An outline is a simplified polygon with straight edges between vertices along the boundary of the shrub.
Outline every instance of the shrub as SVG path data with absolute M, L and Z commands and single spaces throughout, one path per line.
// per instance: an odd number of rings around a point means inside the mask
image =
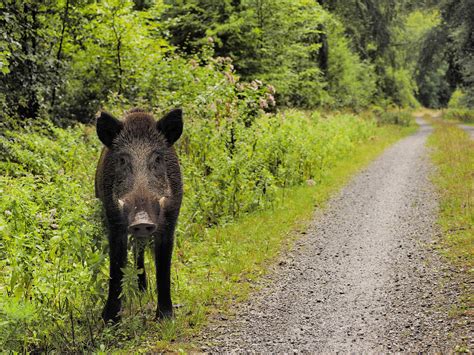
M 350 107 L 354 109 L 366 108 L 375 101 L 374 97 L 377 89 L 376 82 L 376 76 L 374 66 L 365 61 L 361 60 L 358 55 L 351 50 L 350 42 L 343 32 L 344 29 L 340 21 L 334 20 L 328 23 L 329 29 L 328 33 L 329 53 L 329 64 L 327 81 L 328 85 L 328 92 L 331 100 L 323 103 L 328 107 L 342 108 L 340 107 Z
M 454 120 L 466 123 L 474 123 L 474 110 L 458 108 L 450 108 L 443 112 L 443 118 L 449 120 Z
M 38 123 L 24 130 L 6 130 L 0 137 L 1 156 L 0 207 L 0 348 L 18 351 L 81 351 L 116 345 L 130 334 L 144 333 L 143 319 L 152 316 L 148 304 L 154 300 L 154 289 L 142 295 L 135 288 L 136 272 L 132 267 L 127 268 L 124 288 L 125 308 L 124 320 L 119 329 L 102 328 L 99 315 L 106 295 L 108 271 L 107 244 L 101 222 L 101 209 L 93 193 L 93 177 L 100 146 L 92 127 L 80 125 L 66 129 Z M 297 111 L 287 111 L 277 115 L 259 114 L 249 121 L 235 102 L 227 102 L 217 106 L 215 111 L 200 115 L 192 111 L 187 115 L 185 134 L 177 147 L 184 172 L 185 197 L 177 233 L 177 244 L 175 252 L 173 292 L 176 298 L 185 298 L 193 284 L 180 282 L 179 273 L 190 262 L 183 251 L 187 240 L 201 240 L 199 244 L 208 242 L 205 238 L 207 228 L 229 222 L 241 216 L 279 203 L 277 189 L 300 184 L 311 178 L 317 183 L 338 159 L 351 153 L 355 145 L 366 140 L 374 134 L 375 122 L 362 120 L 350 115 L 341 115 L 323 119 L 317 114 L 310 115 Z M 152 259 L 147 255 L 147 270 L 151 270 Z
M 408 111 L 392 108 L 383 108 L 378 106 L 374 106 L 371 111 L 377 121 L 378 125 L 386 125 L 390 124 L 404 126 L 410 126 L 413 122 L 413 118 L 412 114 Z

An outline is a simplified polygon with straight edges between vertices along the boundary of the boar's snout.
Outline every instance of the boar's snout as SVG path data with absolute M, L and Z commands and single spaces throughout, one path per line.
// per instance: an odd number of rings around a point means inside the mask
M 136 214 L 135 217 L 128 227 L 128 232 L 133 235 L 139 237 L 145 237 L 149 236 L 157 230 L 157 226 L 152 220 L 147 212 L 141 211 Z
M 147 237 L 153 234 L 157 229 L 157 225 L 161 209 L 158 197 L 154 195 L 152 191 L 142 191 L 139 189 L 135 189 L 118 200 L 118 205 L 121 211 L 124 221 L 126 221 L 128 233 L 138 237 Z

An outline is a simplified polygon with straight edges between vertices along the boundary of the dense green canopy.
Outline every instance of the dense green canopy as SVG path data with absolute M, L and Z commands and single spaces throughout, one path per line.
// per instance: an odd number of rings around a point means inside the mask
M 431 107 L 446 106 L 456 88 L 459 105 L 472 106 L 474 78 L 473 42 L 474 0 L 400 1 L 348 0 L 279 0 L 106 0 L 102 1 L 82 0 L 4 0 L 0 6 L 0 24 L 2 31 L 0 42 L 0 102 L 2 115 L 35 118 L 49 113 L 58 122 L 71 119 L 88 122 L 100 107 L 119 103 L 124 106 L 142 104 L 162 108 L 171 105 L 197 105 L 198 91 L 211 92 L 216 83 L 209 78 L 226 71 L 221 67 L 209 64 L 217 59 L 228 64 L 235 81 L 248 82 L 258 80 L 274 88 L 277 105 L 311 108 L 318 107 L 330 108 L 349 107 L 357 109 L 375 105 L 415 106 L 420 104 Z M 207 72 L 200 77 L 201 84 L 197 85 L 193 71 L 196 66 Z

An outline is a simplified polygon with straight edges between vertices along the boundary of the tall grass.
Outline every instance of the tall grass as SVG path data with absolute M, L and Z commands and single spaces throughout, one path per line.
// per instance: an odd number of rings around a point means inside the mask
M 461 129 L 455 123 L 438 120 L 432 120 L 435 126 L 435 131 L 429 139 L 429 144 L 433 148 L 432 158 L 437 167 L 433 180 L 437 186 L 440 197 L 440 211 L 438 222 L 442 230 L 443 238 L 441 249 L 448 259 L 462 270 L 466 278 L 460 299 L 459 305 L 452 309 L 450 315 L 456 317 L 463 322 L 473 322 L 474 297 L 472 287 L 472 275 L 474 268 L 474 141 Z M 469 352 L 469 347 L 464 344 L 469 341 L 465 339 L 459 341 L 460 345 L 456 347 L 456 352 Z
M 446 255 L 453 261 L 471 270 L 474 265 L 474 141 L 461 129 L 454 124 L 436 120 L 434 134 L 428 139 L 433 149 L 432 157 L 438 168 L 434 180 L 438 188 L 440 196 L 440 207 L 441 211 L 439 221 L 445 236 Z
M 457 121 L 465 123 L 474 123 L 474 110 L 465 108 L 466 109 L 456 108 L 452 108 L 445 110 L 443 113 L 443 119 Z

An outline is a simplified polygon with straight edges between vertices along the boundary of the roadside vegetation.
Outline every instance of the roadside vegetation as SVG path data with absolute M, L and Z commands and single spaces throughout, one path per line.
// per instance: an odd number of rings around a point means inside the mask
M 144 336 L 157 332 L 153 341 L 171 341 L 202 326 L 211 310 L 246 294 L 253 280 L 265 271 L 266 266 L 288 242 L 295 227 L 309 218 L 314 204 L 319 205 L 354 172 L 389 144 L 415 127 L 385 126 L 378 128 L 374 118 L 363 119 L 350 115 L 339 115 L 328 117 L 296 111 L 288 111 L 274 116 L 261 116 L 254 122 L 252 131 L 244 125 L 233 125 L 236 150 L 228 149 L 225 140 L 215 136 L 198 149 L 200 138 L 197 132 L 206 135 L 209 130 L 229 132 L 230 128 L 221 127 L 212 122 L 197 130 L 189 130 L 179 147 L 185 179 L 185 198 L 177 235 L 173 267 L 173 293 L 177 304 L 181 304 L 176 320 L 158 325 L 153 321 L 155 292 L 152 287 L 143 295 L 136 288 L 137 273 L 131 265 L 127 270 L 124 290 L 125 316 L 122 325 L 103 329 L 100 314 L 107 288 L 108 264 L 105 251 L 107 247 L 102 227 L 99 202 L 93 197 L 93 175 L 99 151 L 99 142 L 92 127 L 79 125 L 66 129 L 57 128 L 48 123 L 35 124 L 24 130 L 7 130 L 0 142 L 8 155 L 2 158 L 0 185 L 2 196 L 1 204 L 0 285 L 2 321 L 0 325 L 0 347 L 18 351 L 31 350 L 48 350 L 75 351 L 107 349 L 140 344 Z M 153 270 L 151 255 L 147 255 L 147 271 Z M 311 187 L 301 187 L 307 180 L 311 180 Z
M 444 255 L 455 265 L 461 269 L 468 279 L 464 287 L 461 308 L 454 311 L 457 316 L 466 316 L 472 319 L 472 310 L 474 306 L 473 290 L 469 285 L 469 280 L 472 280 L 474 268 L 474 148 L 474 142 L 469 135 L 454 123 L 441 120 L 431 120 L 436 129 L 429 139 L 429 144 L 433 148 L 432 158 L 437 167 L 433 180 L 437 187 L 440 198 L 440 211 L 438 222 L 443 234 L 441 249 Z
M 468 123 L 473 124 L 474 122 L 474 110 L 465 108 L 466 109 L 448 109 L 444 111 L 442 115 L 443 119 L 453 121 L 464 123 Z
M 442 110 L 442 114 L 441 116 L 443 120 L 453 121 L 466 124 L 474 124 L 474 110 L 472 105 L 470 106 L 465 104 L 469 97 L 470 96 L 465 94 L 461 89 L 456 89 L 453 93 L 449 101 L 447 108 Z
M 441 212 L 439 222 L 443 230 L 447 251 L 446 255 L 454 262 L 463 266 L 467 269 L 472 269 L 474 265 L 474 183 L 473 179 L 474 163 L 474 142 L 469 135 L 453 123 L 434 120 L 435 130 L 433 134 L 429 139 L 430 143 L 433 149 L 432 157 L 438 168 L 434 180 L 438 187 L 441 198 L 440 204 Z

